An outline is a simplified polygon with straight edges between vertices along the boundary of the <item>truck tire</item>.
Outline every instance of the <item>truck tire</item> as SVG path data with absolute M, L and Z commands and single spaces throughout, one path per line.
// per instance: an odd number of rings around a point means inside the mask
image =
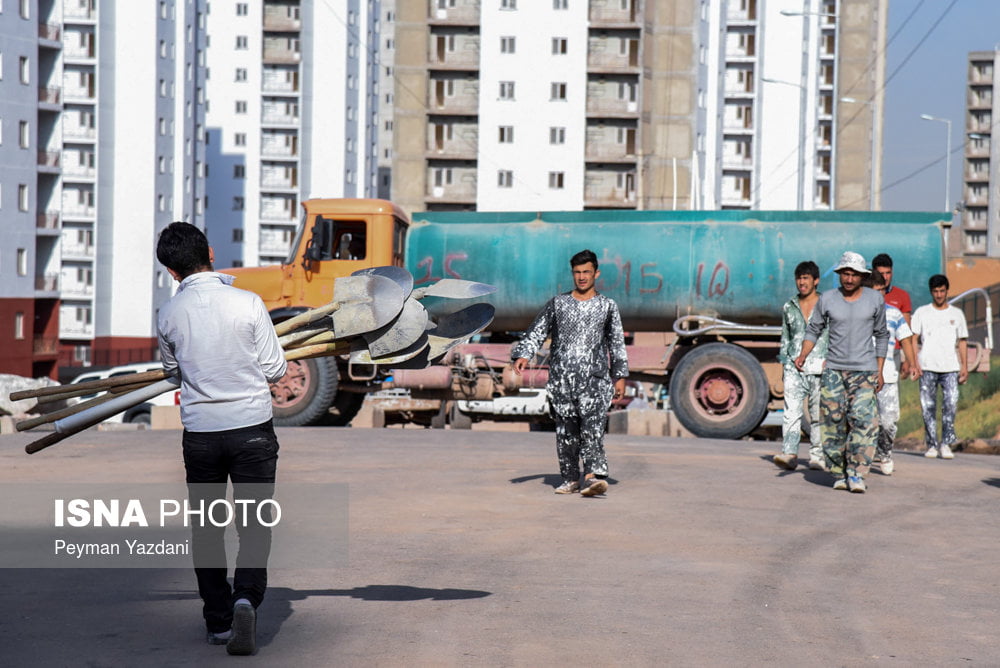
M 674 413 L 685 428 L 697 436 L 709 438 L 740 439 L 755 429 L 763 420 L 766 415 L 770 392 L 766 376 L 758 360 L 744 348 L 726 343 L 710 343 L 696 347 L 681 358 L 670 379 L 670 402 Z
M 322 424 L 329 413 L 329 409 L 336 398 L 339 374 L 336 360 L 330 356 L 289 362 L 287 374 L 280 380 L 271 386 L 274 420 L 275 426 L 302 426 Z
M 467 430 L 472 428 L 472 418 L 459 410 L 458 407 L 457 402 L 451 402 L 449 410 L 449 423 L 452 429 L 460 429 Z

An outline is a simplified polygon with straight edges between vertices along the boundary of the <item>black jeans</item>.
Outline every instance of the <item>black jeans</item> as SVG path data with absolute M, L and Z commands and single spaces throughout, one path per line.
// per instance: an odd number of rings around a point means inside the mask
M 202 501 L 206 508 L 213 499 L 225 498 L 227 480 L 232 479 L 235 499 L 253 498 L 259 500 L 272 497 L 279 447 L 271 420 L 258 425 L 219 432 L 184 432 L 182 443 L 190 505 L 195 508 Z M 269 527 L 257 524 L 255 511 L 245 528 L 237 521 L 240 548 L 237 557 L 232 589 L 227 580 L 227 568 L 217 566 L 226 563 L 224 537 L 225 527 L 217 527 L 208 522 L 192 522 L 192 552 L 199 591 L 204 604 L 203 613 L 209 632 L 223 632 L 231 628 L 234 601 L 246 597 L 256 608 L 262 602 L 267 583 L 267 569 L 258 565 L 265 562 L 270 551 L 271 531 Z M 255 565 L 250 568 L 244 565 L 248 560 Z

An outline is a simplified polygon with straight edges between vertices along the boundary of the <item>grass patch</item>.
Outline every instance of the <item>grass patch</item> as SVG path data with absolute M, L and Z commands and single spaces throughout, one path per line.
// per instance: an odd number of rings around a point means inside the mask
M 987 374 L 973 373 L 965 385 L 960 386 L 958 408 L 956 418 L 956 435 L 961 440 L 978 438 L 983 439 L 996 439 L 1000 433 L 1000 357 L 994 356 L 991 360 L 991 369 Z M 915 381 L 901 381 L 900 386 L 900 419 L 898 425 L 898 436 L 923 440 L 923 424 L 919 400 L 919 384 Z M 938 416 L 938 428 L 940 431 L 940 418 Z M 940 401 L 937 415 L 940 415 Z

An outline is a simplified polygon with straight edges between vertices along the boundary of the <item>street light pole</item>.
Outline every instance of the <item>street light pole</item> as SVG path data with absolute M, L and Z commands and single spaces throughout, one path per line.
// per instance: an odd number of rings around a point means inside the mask
M 945 192 L 945 206 L 943 211 L 950 212 L 950 177 L 951 145 L 951 130 L 952 120 L 941 118 L 926 114 L 921 114 L 920 118 L 924 120 L 941 122 L 946 124 L 947 137 L 946 138 L 946 169 Z

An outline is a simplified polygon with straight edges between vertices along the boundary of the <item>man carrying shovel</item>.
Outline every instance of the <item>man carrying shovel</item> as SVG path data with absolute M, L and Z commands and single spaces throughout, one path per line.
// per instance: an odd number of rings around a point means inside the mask
M 283 352 L 263 302 L 257 295 L 231 287 L 233 277 L 212 271 L 214 257 L 203 232 L 188 223 L 174 222 L 162 231 L 157 244 L 157 258 L 180 284 L 176 295 L 159 310 L 158 339 L 165 372 L 181 376 L 181 417 L 184 428 L 182 447 L 191 505 L 223 495 L 227 480 L 233 480 L 234 496 L 271 498 L 279 446 L 272 425 L 272 405 L 268 384 L 281 378 L 287 370 Z M 245 527 L 239 524 L 240 549 L 231 589 L 225 564 L 224 527 L 192 521 L 192 553 L 210 644 L 226 644 L 229 654 L 246 655 L 255 652 L 256 609 L 262 601 L 267 583 L 266 561 L 270 550 L 270 529 L 250 521 Z

